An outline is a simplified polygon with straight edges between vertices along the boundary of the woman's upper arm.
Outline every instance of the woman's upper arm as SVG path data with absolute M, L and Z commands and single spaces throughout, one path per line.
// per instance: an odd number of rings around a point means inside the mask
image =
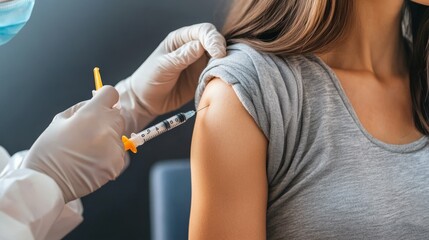
M 189 239 L 266 239 L 266 215 L 267 193 L 266 160 L 267 140 L 252 118 L 244 108 L 231 86 L 218 79 L 214 79 L 207 86 L 200 102 L 199 108 L 209 105 L 209 107 L 201 111 L 197 115 L 192 142 L 191 155 L 192 199 L 189 232 Z

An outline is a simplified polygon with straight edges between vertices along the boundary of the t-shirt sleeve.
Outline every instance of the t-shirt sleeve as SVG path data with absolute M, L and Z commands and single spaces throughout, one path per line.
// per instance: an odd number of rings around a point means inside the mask
M 266 135 L 266 127 L 260 125 L 264 125 L 267 121 L 263 101 L 263 94 L 259 80 L 261 76 L 258 76 L 252 60 L 248 54 L 241 49 L 231 47 L 229 50 L 228 56 L 222 59 L 213 59 L 202 73 L 197 91 L 195 100 L 197 105 L 206 86 L 213 78 L 219 78 L 232 86 L 239 99 L 245 108 L 263 131 Z
M 205 88 L 210 81 L 215 78 L 219 78 L 232 86 L 239 99 L 245 108 L 265 135 L 269 142 L 268 151 L 268 174 L 269 180 L 274 180 L 276 170 L 285 165 L 283 157 L 293 150 L 299 123 L 299 111 L 301 104 L 300 100 L 301 88 L 295 76 L 296 75 L 289 66 L 287 62 L 276 56 L 259 52 L 244 44 L 238 44 L 228 47 L 228 54 L 225 58 L 219 59 L 212 59 L 201 75 L 196 93 L 195 102 L 198 105 Z M 288 143 L 291 139 L 295 140 Z

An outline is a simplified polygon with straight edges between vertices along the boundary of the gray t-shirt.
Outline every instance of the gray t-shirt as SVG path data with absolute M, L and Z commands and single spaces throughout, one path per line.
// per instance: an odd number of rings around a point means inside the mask
M 410 144 L 400 145 L 386 144 L 372 137 L 361 124 L 333 71 L 315 55 L 283 57 L 261 53 L 244 44 L 237 44 L 229 47 L 229 55 L 222 59 L 212 60 L 202 74 L 196 96 L 197 105 L 206 85 L 213 77 L 219 77 L 232 86 L 243 105 L 261 129 L 269 141 L 267 156 L 267 173 L 269 188 L 267 215 L 267 239 L 429 239 L 429 137 L 424 137 Z

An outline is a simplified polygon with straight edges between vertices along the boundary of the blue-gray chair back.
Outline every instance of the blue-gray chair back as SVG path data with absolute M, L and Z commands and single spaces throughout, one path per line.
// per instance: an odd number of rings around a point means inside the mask
M 188 239 L 188 228 L 191 197 L 191 189 L 190 166 L 189 159 L 182 159 L 178 160 L 174 160 L 158 162 L 152 168 L 150 172 L 150 195 L 151 217 L 152 240 L 184 240 Z

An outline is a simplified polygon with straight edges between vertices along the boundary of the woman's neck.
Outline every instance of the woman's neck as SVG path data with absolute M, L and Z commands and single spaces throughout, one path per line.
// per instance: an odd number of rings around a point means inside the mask
M 364 71 L 373 73 L 375 76 L 386 77 L 393 75 L 405 75 L 407 71 L 406 64 L 405 50 L 400 27 L 402 8 L 404 3 L 403 0 L 356 0 L 353 19 L 347 30 L 344 40 L 340 42 L 330 51 L 320 55 L 331 67 L 345 70 Z

